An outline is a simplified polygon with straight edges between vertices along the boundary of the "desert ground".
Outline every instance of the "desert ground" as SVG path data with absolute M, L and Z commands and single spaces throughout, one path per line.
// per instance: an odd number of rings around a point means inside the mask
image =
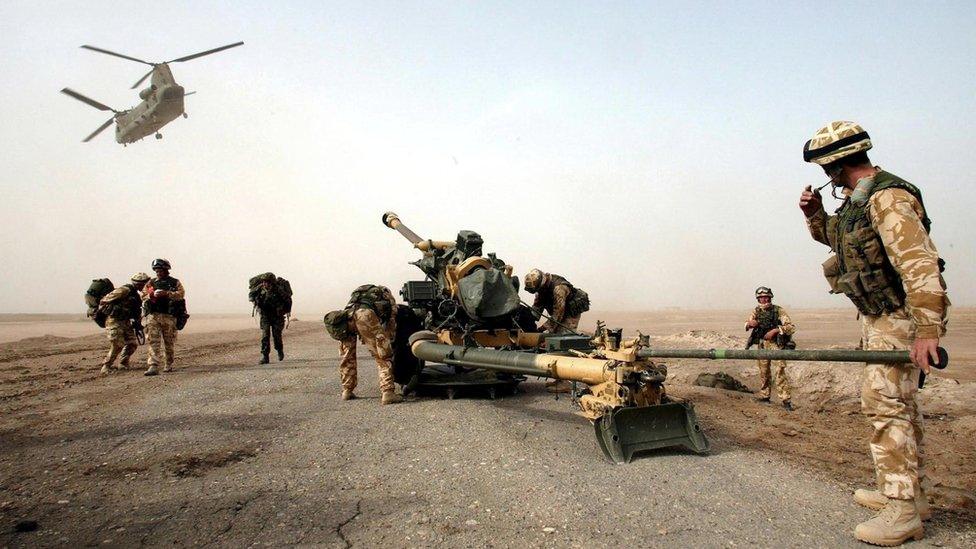
M 870 430 L 858 407 L 860 365 L 796 362 L 787 369 L 796 391 L 794 412 L 752 400 L 752 395 L 692 385 L 699 372 L 726 371 L 754 389 L 759 381 L 754 362 L 669 360 L 669 393 L 693 401 L 713 448 L 707 457 L 676 451 L 658 451 L 626 465 L 609 465 L 596 446 L 590 425 L 574 413 L 569 400 L 545 393 L 542 380 L 530 378 L 516 395 L 495 400 L 415 398 L 396 406 L 379 406 L 375 366 L 364 352 L 360 356 L 360 401 L 340 401 L 336 344 L 323 332 L 319 314 L 305 314 L 286 331 L 286 361 L 257 366 L 259 331 L 251 317 L 195 315 L 179 338 L 177 371 L 156 377 L 142 377 L 146 349 L 137 351 L 133 369 L 101 377 L 97 371 L 107 343 L 97 327 L 81 315 L 0 315 L 0 547 L 182 545 L 237 546 L 294 544 L 328 546 L 794 546 L 855 547 L 850 530 L 872 514 L 851 502 L 851 490 L 874 482 L 866 441 Z M 950 368 L 933 376 L 919 395 L 926 417 L 926 461 L 936 513 L 918 546 L 976 547 L 976 309 L 956 309 L 944 345 L 952 355 Z M 746 311 L 589 312 L 581 328 L 591 329 L 596 320 L 652 335 L 653 346 L 697 348 L 742 347 Z M 857 319 L 845 310 L 791 310 L 800 348 L 854 348 L 859 338 Z

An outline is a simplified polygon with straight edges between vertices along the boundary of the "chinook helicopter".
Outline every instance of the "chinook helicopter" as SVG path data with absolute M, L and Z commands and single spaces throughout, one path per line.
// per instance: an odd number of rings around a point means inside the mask
M 209 50 L 159 63 L 153 63 L 89 45 L 80 46 L 86 49 L 145 64 L 152 67 L 149 72 L 142 76 L 130 89 L 136 89 L 151 75 L 150 85 L 139 92 L 139 96 L 142 101 L 137 105 L 127 110 L 117 110 L 85 96 L 69 88 L 61 89 L 62 93 L 85 103 L 99 110 L 113 112 L 113 116 L 82 141 L 87 143 L 114 122 L 116 126 L 116 142 L 125 145 L 137 141 L 151 134 L 155 134 L 156 139 L 162 139 L 159 129 L 180 116 L 187 117 L 184 107 L 184 97 L 196 92 L 186 92 L 175 80 L 169 66 L 170 63 L 187 61 L 242 45 L 242 41 Z

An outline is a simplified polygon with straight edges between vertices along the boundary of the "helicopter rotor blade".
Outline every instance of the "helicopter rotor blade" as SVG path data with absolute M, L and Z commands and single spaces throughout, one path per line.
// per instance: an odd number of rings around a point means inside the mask
M 191 91 L 189 92 L 184 93 L 184 97 L 187 96 L 192 95 L 198 92 L 194 91 Z
M 182 62 L 190 60 L 211 54 L 242 45 L 245 43 L 241 41 L 236 43 L 223 46 L 202 52 L 186 56 L 169 61 L 166 63 L 177 62 Z
M 135 89 L 139 87 L 146 79 L 152 75 L 155 70 L 154 66 L 153 69 L 152 69 L 140 78 L 130 89 Z
M 88 45 L 82 45 L 81 48 L 87 49 L 98 52 L 114 56 L 133 61 L 149 65 L 154 65 L 154 63 L 149 62 L 136 58 L 122 54 L 114 52 L 100 48 Z
M 113 116 L 87 137 L 82 142 L 88 142 L 95 137 L 109 126 L 115 121 L 115 117 Z
M 99 102 L 85 96 L 69 88 L 63 88 L 61 92 L 69 96 L 87 104 L 101 111 L 111 111 L 114 113 L 118 113 L 118 111 Z

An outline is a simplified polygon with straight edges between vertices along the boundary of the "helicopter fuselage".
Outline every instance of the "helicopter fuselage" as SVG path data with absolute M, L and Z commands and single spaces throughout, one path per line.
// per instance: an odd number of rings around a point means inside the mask
M 143 100 L 138 105 L 116 117 L 116 142 L 123 144 L 128 144 L 157 133 L 161 128 L 184 113 L 184 88 L 175 82 L 167 64 L 160 64 L 154 68 L 150 85 L 139 93 Z

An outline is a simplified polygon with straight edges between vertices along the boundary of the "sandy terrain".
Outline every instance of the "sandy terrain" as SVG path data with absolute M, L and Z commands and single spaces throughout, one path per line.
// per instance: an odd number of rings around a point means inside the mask
M 179 342 L 179 371 L 150 379 L 133 370 L 101 378 L 96 372 L 105 344 L 101 334 L 76 337 L 86 322 L 62 318 L 6 318 L 0 328 L 0 430 L 0 546 L 196 544 L 226 546 L 269 544 L 473 546 L 499 545 L 562 546 L 853 546 L 850 529 L 870 514 L 850 503 L 850 489 L 872 483 L 866 423 L 857 411 L 858 365 L 792 364 L 788 373 L 797 386 L 796 413 L 754 402 L 750 395 L 689 385 L 699 372 L 725 370 L 754 388 L 758 378 L 751 362 L 669 361 L 671 394 L 693 399 L 714 451 L 706 458 L 665 451 L 624 466 L 605 465 L 586 422 L 573 414 L 567 399 L 554 400 L 536 379 L 525 383 L 523 394 L 495 401 L 418 399 L 391 408 L 378 406 L 375 368 L 361 356 L 361 394 L 370 398 L 344 403 L 337 398 L 336 347 L 315 321 L 295 322 L 286 335 L 287 361 L 267 367 L 256 367 L 258 333 L 249 317 L 194 318 Z M 975 545 L 976 417 L 976 311 L 956 309 L 947 346 L 954 359 L 951 368 L 921 392 L 927 423 L 927 458 L 937 516 L 927 527 L 928 542 L 960 547 Z M 746 312 L 588 313 L 583 326 L 597 319 L 656 335 L 655 346 L 705 347 L 740 346 L 745 332 L 737 331 Z M 847 311 L 793 311 L 802 347 L 854 346 L 857 326 Z M 38 522 L 36 531 L 15 534 L 13 525 L 26 519 Z M 12 333 L 32 337 L 10 343 Z

